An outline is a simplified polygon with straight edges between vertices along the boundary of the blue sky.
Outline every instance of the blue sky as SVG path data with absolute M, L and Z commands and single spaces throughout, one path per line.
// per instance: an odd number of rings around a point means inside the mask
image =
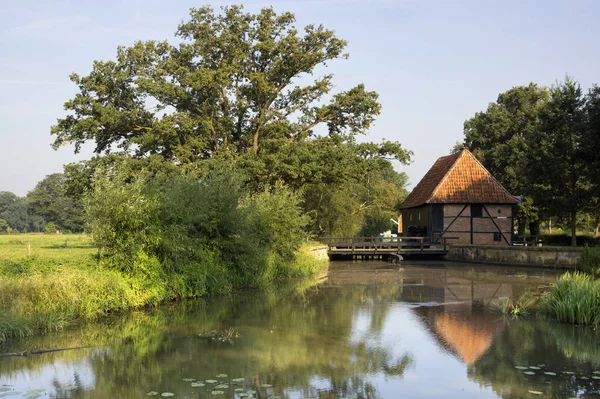
M 255 11 L 272 4 L 277 11 L 293 11 L 297 17 L 297 26 L 321 23 L 349 42 L 350 59 L 331 63 L 327 71 L 335 74 L 336 90 L 348 89 L 361 82 L 379 93 L 383 111 L 366 139 L 379 141 L 383 138 L 399 141 L 414 153 L 413 164 L 397 168 L 407 173 L 414 187 L 437 157 L 447 154 L 455 142 L 462 139 L 462 123 L 510 87 L 533 82 L 548 86 L 570 74 L 586 89 L 600 80 L 600 23 L 600 0 L 539 1 L 501 0 L 285 0 L 268 2 L 252 0 L 243 2 L 247 11 Z M 23 195 L 47 174 L 62 171 L 62 164 L 91 157 L 91 145 L 76 157 L 71 146 L 52 151 L 50 128 L 64 113 L 62 106 L 77 91 L 67 78 L 71 72 L 88 74 L 94 60 L 113 60 L 118 45 L 131 45 L 135 40 L 172 39 L 177 26 L 188 15 L 188 9 L 208 3 L 183 0 L 102 0 L 52 1 L 0 0 L 0 191 L 7 190 Z M 209 3 L 215 7 L 239 2 L 215 1 Z

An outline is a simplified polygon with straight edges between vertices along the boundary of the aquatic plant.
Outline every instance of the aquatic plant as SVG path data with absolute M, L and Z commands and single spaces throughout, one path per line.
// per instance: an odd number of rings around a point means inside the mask
M 579 272 L 565 273 L 551 288 L 545 297 L 543 303 L 543 307 L 546 312 L 558 320 L 574 324 L 595 325 L 600 324 L 600 280 L 594 280 L 590 275 Z
M 497 312 L 503 315 L 510 315 L 514 317 L 520 317 L 531 313 L 537 308 L 539 301 L 539 297 L 537 292 L 527 291 L 516 301 L 513 304 L 508 297 L 501 297 L 495 308 Z

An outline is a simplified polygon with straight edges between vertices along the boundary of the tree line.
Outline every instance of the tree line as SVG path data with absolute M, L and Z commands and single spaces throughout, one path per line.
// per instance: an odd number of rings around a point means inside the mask
M 84 210 L 83 203 L 69 194 L 67 189 L 68 185 L 64 174 L 56 173 L 47 176 L 37 184 L 35 188 L 22 197 L 8 191 L 0 191 L 0 233 L 11 233 L 42 232 L 54 233 L 57 231 L 78 233 L 84 231 Z
M 571 245 L 576 246 L 576 236 L 578 228 L 592 226 L 597 236 L 600 223 L 600 123 L 600 86 L 594 85 L 585 93 L 577 81 L 569 76 L 549 88 L 532 83 L 526 86 L 518 86 L 500 94 L 495 102 L 489 104 L 487 110 L 477 113 L 464 123 L 464 142 L 456 144 L 453 152 L 463 147 L 469 148 L 483 164 L 512 194 L 522 196 L 516 217 L 519 235 L 524 235 L 527 227 L 533 235 L 539 234 L 541 222 L 545 222 L 549 227 L 560 226 L 571 232 Z

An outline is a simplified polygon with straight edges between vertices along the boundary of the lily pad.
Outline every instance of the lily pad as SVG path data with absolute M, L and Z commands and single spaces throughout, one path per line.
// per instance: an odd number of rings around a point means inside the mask
M 211 391 L 211 394 L 216 395 L 221 395 L 225 393 L 224 391 L 218 390 L 215 390 Z
M 524 374 L 531 375 L 535 375 L 535 372 L 531 371 L 525 371 Z
M 262 384 L 261 383 L 260 388 L 270 388 L 273 386 L 270 384 Z
M 244 389 L 242 388 L 237 388 L 233 391 L 238 392 L 244 392 Z
M 241 382 L 245 381 L 245 378 L 241 377 L 243 378 L 236 378 L 232 379 L 232 382 Z
M 540 370 L 542 368 L 535 366 L 529 366 L 530 369 L 536 370 Z
M 528 392 L 535 395 L 542 395 L 543 393 L 539 391 L 529 390 Z
M 569 371 L 563 371 L 564 374 L 570 375 L 574 375 L 576 373 Z
M 225 384 L 219 384 L 221 385 L 217 385 L 216 384 L 215 389 L 225 389 L 229 388 L 229 385 Z
M 583 379 L 581 380 L 587 380 L 590 378 L 583 376 L 579 378 Z
M 193 382 L 192 384 L 191 382 L 191 387 L 203 387 L 207 384 L 205 384 L 201 382 Z
M 206 383 L 211 384 L 215 384 L 219 381 L 215 380 L 212 380 L 213 379 L 209 380 L 205 380 Z
M 591 378 L 593 379 L 600 380 L 600 376 L 592 376 Z
M 528 368 L 529 367 L 521 366 L 514 366 L 514 368 L 521 370 L 527 370 Z
M 591 373 L 596 374 L 600 374 L 600 371 L 594 371 Z
M 188 382 L 192 382 L 196 380 L 193 378 L 183 378 L 183 381 Z
M 161 394 L 161 396 L 166 397 L 172 397 L 176 394 L 169 392 L 165 392 Z
M 245 392 L 249 395 L 253 395 L 256 394 L 256 391 L 252 390 L 248 390 Z
M 246 394 L 248 393 L 242 392 L 237 395 L 240 397 L 247 397 L 250 395 Z
M 159 393 L 155 391 L 151 391 L 146 394 L 148 396 L 157 396 Z
M 225 378 L 229 376 L 226 374 L 219 374 L 215 377 L 220 378 Z
M 69 385 L 63 387 L 61 388 L 65 391 L 67 391 L 75 390 L 79 387 L 76 385 L 73 384 Z
M 544 374 L 552 376 L 556 376 L 557 374 L 553 372 L 544 372 Z

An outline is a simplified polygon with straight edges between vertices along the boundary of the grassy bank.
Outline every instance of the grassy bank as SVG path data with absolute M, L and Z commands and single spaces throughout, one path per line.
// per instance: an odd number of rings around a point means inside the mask
M 143 275 L 126 273 L 108 267 L 96 256 L 97 249 L 88 235 L 54 235 L 32 234 L 28 235 L 0 235 L 0 342 L 10 339 L 59 330 L 78 322 L 97 319 L 109 313 L 153 305 L 166 301 L 228 291 L 230 287 L 214 287 L 200 291 L 191 291 L 185 287 L 190 277 L 177 273 L 162 275 L 160 283 L 155 280 L 145 279 Z M 309 277 L 326 267 L 326 262 L 316 260 L 301 248 L 280 277 Z M 27 255 L 27 243 L 30 243 L 30 256 Z M 66 239 L 67 247 L 63 247 Z

